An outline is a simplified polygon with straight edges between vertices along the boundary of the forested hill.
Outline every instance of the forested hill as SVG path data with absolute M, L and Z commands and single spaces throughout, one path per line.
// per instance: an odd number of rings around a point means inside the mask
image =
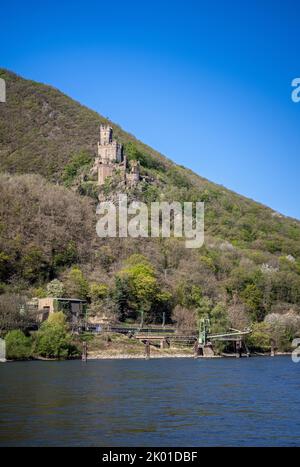
M 144 274 L 153 277 L 147 303 L 143 305 L 148 312 L 148 320 L 155 320 L 157 312 L 165 306 L 170 316 L 176 314 L 184 321 L 192 316 L 196 309 L 221 310 L 233 325 L 240 319 L 244 322 L 248 320 L 262 321 L 272 314 L 283 314 L 291 309 L 296 313 L 300 304 L 300 222 L 287 218 L 262 205 L 215 184 L 174 163 L 109 121 L 114 130 L 114 136 L 123 144 L 128 159 L 139 159 L 144 180 L 132 194 L 147 202 L 155 200 L 205 201 L 206 243 L 200 250 L 186 250 L 182 241 L 171 239 L 167 241 L 150 240 L 105 241 L 97 238 L 95 232 L 95 206 L 98 188 L 90 172 L 97 145 L 99 124 L 108 121 L 100 115 L 76 102 L 52 87 L 24 79 L 9 71 L 0 69 L 0 77 L 5 79 L 7 87 L 7 102 L 0 105 L 0 191 L 0 232 L 0 285 L 2 293 L 25 293 L 30 296 L 44 293 L 48 282 L 57 278 L 64 284 L 65 295 L 72 292 L 72 280 L 82 280 L 81 296 L 87 296 L 92 308 L 112 306 L 111 311 L 123 319 L 136 316 L 141 301 L 134 281 L 135 275 Z M 104 195 L 109 197 L 117 186 L 112 182 L 105 185 Z M 102 291 L 93 294 L 92 289 L 96 285 L 103 286 Z
M 131 135 L 125 132 L 117 125 L 68 97 L 55 88 L 29 80 L 24 79 L 11 72 L 0 68 L 0 77 L 6 80 L 7 94 L 7 104 L 0 107 L 0 156 L 0 164 L 1 170 L 7 170 L 13 173 L 23 173 L 34 172 L 53 180 L 59 177 L 72 154 L 85 150 L 91 154 L 95 154 L 99 129 L 99 122 L 108 123 L 114 128 L 114 134 L 123 144 L 128 142 L 133 141 L 138 149 L 168 166 L 168 161 L 157 152 L 137 140 Z

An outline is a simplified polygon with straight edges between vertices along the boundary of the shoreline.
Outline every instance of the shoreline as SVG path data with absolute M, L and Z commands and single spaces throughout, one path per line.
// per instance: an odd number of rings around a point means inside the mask
M 144 360 L 167 359 L 172 359 L 176 358 L 181 359 L 190 359 L 201 360 L 203 359 L 208 360 L 215 359 L 219 359 L 238 358 L 233 354 L 224 355 L 204 356 L 196 356 L 196 357 L 192 354 L 181 353 L 171 354 L 165 353 L 152 355 L 151 354 L 149 358 L 144 355 L 140 354 L 135 355 L 125 354 L 118 354 L 114 355 L 104 354 L 95 354 L 91 354 L 87 356 L 87 360 Z M 279 352 L 272 356 L 270 354 L 254 353 L 248 357 L 246 354 L 243 355 L 239 358 L 245 359 L 249 358 L 264 357 L 272 357 L 290 356 L 292 352 Z
M 133 359 L 144 360 L 148 360 L 166 358 L 194 358 L 194 354 L 182 353 L 176 353 L 172 354 L 168 353 L 150 354 L 150 357 L 147 357 L 143 354 L 135 354 L 119 353 L 115 354 L 103 353 L 89 352 L 86 360 L 114 360 L 114 359 L 118 360 Z
M 17 360 L 7 359 L 4 361 L 0 361 L 0 363 L 27 362 L 54 362 L 73 361 L 77 360 L 81 361 L 112 360 L 146 360 L 169 359 L 189 359 L 200 360 L 223 359 L 235 359 L 237 358 L 235 354 L 228 354 L 208 356 L 194 356 L 194 354 L 184 353 L 157 353 L 148 357 L 143 354 L 136 354 L 136 355 L 124 353 L 113 354 L 92 352 L 87 356 L 87 360 L 83 360 L 81 357 L 77 358 L 64 359 L 54 358 L 36 358 Z M 259 353 L 254 353 L 249 356 L 243 354 L 240 358 L 244 359 L 262 357 L 268 357 L 272 358 L 274 357 L 291 356 L 293 352 L 279 352 L 274 355 Z

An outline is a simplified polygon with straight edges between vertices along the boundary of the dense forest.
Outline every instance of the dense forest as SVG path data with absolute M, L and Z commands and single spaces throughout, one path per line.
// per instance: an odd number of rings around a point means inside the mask
M 264 206 L 213 183 L 174 163 L 100 115 L 88 109 L 51 87 L 21 78 L 5 70 L 0 70 L 0 75 L 7 83 L 7 103 L 0 106 L 0 328 L 3 332 L 26 328 L 26 316 L 18 312 L 31 298 L 51 295 L 82 298 L 88 300 L 90 317 L 105 313 L 112 321 L 133 322 L 139 319 L 142 311 L 147 323 L 160 323 L 163 314 L 181 329 L 196 328 L 198 316 L 208 315 L 215 330 L 252 326 L 252 346 L 261 349 L 267 349 L 271 337 L 282 351 L 290 349 L 292 338 L 300 332 L 300 222 L 286 217 Z M 90 171 L 96 154 L 99 123 L 108 123 L 113 127 L 115 136 L 123 146 L 128 159 L 137 159 L 140 163 L 143 179 L 136 187 L 126 189 L 129 197 L 149 203 L 153 201 L 205 201 L 205 245 L 199 249 L 186 249 L 182 239 L 99 239 L 96 234 L 96 208 L 99 189 Z M 101 190 L 103 198 L 111 200 L 121 187 L 117 176 L 109 178 Z

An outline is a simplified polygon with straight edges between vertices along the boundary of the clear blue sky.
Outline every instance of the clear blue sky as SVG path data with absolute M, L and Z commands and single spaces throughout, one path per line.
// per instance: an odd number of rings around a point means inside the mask
M 32 1 L 1 2 L 0 45 L 0 65 L 29 78 L 51 84 L 83 103 L 118 123 L 125 129 L 177 162 L 191 168 L 200 175 L 268 205 L 283 213 L 300 219 L 299 175 L 300 171 L 300 103 L 296 104 L 291 101 L 291 80 L 300 76 L 300 5 L 298 1 L 276 0 L 156 1 L 72 1 L 57 0 Z

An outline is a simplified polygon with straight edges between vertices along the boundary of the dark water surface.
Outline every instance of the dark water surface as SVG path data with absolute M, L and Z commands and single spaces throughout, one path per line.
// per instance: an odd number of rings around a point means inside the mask
M 266 358 L 198 360 L 189 359 L 117 360 L 90 361 L 86 364 L 80 361 L 58 362 L 27 362 L 0 364 L 0 446 L 43 446 L 47 445 L 117 446 L 242 446 L 246 445 L 265 446 L 300 446 L 300 364 L 293 363 L 290 357 Z

